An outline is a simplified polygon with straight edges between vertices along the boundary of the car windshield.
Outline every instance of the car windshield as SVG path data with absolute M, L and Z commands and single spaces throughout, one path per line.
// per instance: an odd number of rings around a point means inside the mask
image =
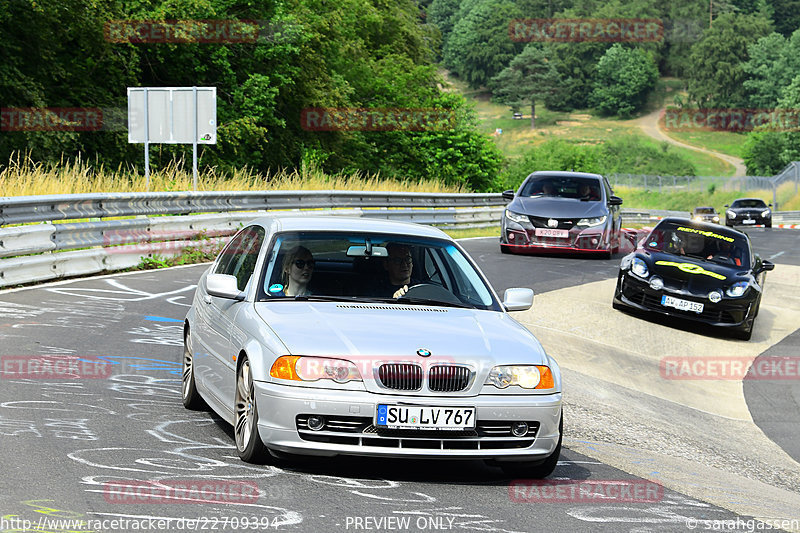
M 738 200 L 734 201 L 731 207 L 736 208 L 763 208 L 767 207 L 765 201 L 758 199 L 747 199 L 745 200 Z
M 669 222 L 659 224 L 644 241 L 644 248 L 648 250 L 668 253 L 676 255 L 689 257 L 731 266 L 746 266 L 750 264 L 749 248 L 744 237 L 723 231 L 714 231 L 701 229 L 678 223 Z
M 586 201 L 600 201 L 602 198 L 600 181 L 596 178 L 587 178 L 567 176 L 549 176 L 545 175 L 533 177 L 527 180 L 520 193 L 521 197 L 546 197 L 544 196 L 578 199 Z
M 695 208 L 695 214 L 714 214 L 715 212 L 714 208 L 712 207 L 698 207 L 700 208 Z
M 502 310 L 487 284 L 471 262 L 453 242 L 438 239 L 367 233 L 316 232 L 288 232 L 277 234 L 270 246 L 259 288 L 258 300 L 269 301 L 299 298 L 344 301 L 375 301 Z M 301 270 L 307 279 L 302 292 L 295 297 L 289 289 L 291 275 L 300 276 Z M 395 298 L 396 291 L 403 286 L 410 287 L 406 293 Z

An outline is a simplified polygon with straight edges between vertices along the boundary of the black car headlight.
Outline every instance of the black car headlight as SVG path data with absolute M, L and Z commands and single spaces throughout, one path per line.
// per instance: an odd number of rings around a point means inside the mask
M 647 265 L 645 261 L 637 257 L 632 260 L 631 265 L 631 272 L 638 276 L 638 277 L 645 278 L 649 275 L 649 270 Z
M 728 217 L 729 218 L 733 219 L 736 218 L 736 213 L 730 210 L 729 209 L 726 213 Z
M 508 209 L 505 210 L 505 215 L 508 220 L 515 222 L 519 224 L 524 224 L 529 222 L 529 218 L 525 215 L 514 212 Z
M 744 281 L 742 282 L 737 282 L 727 289 L 726 294 L 730 297 L 740 297 L 744 294 L 750 282 Z
M 606 222 L 607 216 L 603 215 L 605 216 L 586 218 L 581 218 L 575 226 L 582 227 L 592 227 L 600 225 Z
M 767 209 L 761 212 L 761 217 L 766 217 L 770 216 L 771 212 L 769 209 Z

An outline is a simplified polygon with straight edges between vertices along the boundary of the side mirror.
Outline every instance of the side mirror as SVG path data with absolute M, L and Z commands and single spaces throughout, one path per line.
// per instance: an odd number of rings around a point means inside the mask
M 774 205 L 771 203 L 769 203 L 768 206 L 771 207 Z
M 503 304 L 507 311 L 524 311 L 530 309 L 532 306 L 534 294 L 533 290 L 529 288 L 508 288 L 504 293 Z
M 612 195 L 613 196 L 610 196 L 608 201 L 608 205 L 613 206 L 617 206 L 622 205 L 623 201 L 620 197 Z
M 503 199 L 509 200 L 513 200 L 515 195 L 514 190 L 505 190 L 507 191 L 503 191 L 502 195 Z
M 240 300 L 244 300 L 245 294 L 238 289 L 238 282 L 235 276 L 224 274 L 209 274 L 206 279 L 206 291 L 212 296 L 229 299 Z
M 730 207 L 729 204 L 725 204 L 724 206 L 725 208 L 729 208 Z
M 774 270 L 775 266 L 772 262 L 765 260 L 764 259 L 761 263 L 760 267 L 758 269 L 759 272 L 770 271 Z

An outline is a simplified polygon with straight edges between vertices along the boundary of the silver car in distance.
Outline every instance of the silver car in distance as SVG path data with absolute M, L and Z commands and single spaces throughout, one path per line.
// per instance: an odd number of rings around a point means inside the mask
M 185 407 L 196 410 L 206 404 L 233 426 L 238 454 L 246 462 L 265 462 L 272 457 L 353 455 L 418 458 L 483 459 L 514 476 L 545 477 L 555 469 L 562 442 L 562 385 L 559 367 L 528 330 L 507 313 L 531 308 L 534 291 L 524 288 L 507 289 L 501 303 L 483 274 L 459 244 L 437 228 L 408 223 L 330 216 L 260 218 L 239 231 L 201 278 L 185 321 L 182 394 Z

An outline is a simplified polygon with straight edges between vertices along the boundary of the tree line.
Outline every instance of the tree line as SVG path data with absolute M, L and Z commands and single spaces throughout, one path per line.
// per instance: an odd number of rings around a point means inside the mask
M 503 159 L 492 141 L 477 131 L 475 114 L 460 95 L 441 91 L 435 56 L 440 37 L 438 30 L 424 21 L 424 10 L 413 0 L 190 0 L 178 2 L 159 0 L 5 0 L 0 3 L 0 108 L 93 108 L 126 112 L 128 87 L 211 86 L 217 87 L 217 144 L 201 147 L 200 166 L 220 173 L 244 167 L 263 172 L 314 165 L 327 172 L 365 172 L 415 181 L 433 178 L 479 191 L 492 189 Z M 0 131 L 0 165 L 8 162 L 11 154 L 22 152 L 37 161 L 56 162 L 79 155 L 94 165 L 143 167 L 143 145 L 128 144 L 125 127 L 104 131 Z M 397 128 L 387 131 L 317 131 L 302 128 L 300 115 L 309 108 L 385 108 L 446 110 L 452 117 L 451 127 L 419 131 Z M 115 23 L 115 37 L 121 21 L 180 21 L 257 21 L 258 39 L 243 41 L 128 42 L 109 37 L 109 22 Z M 184 145 L 151 146 L 151 164 L 157 167 L 192 152 Z
M 799 109 L 800 93 L 800 0 L 680 0 L 672 3 L 653 0 L 432 0 L 427 7 L 427 19 L 441 30 L 442 42 L 440 60 L 451 73 L 474 87 L 488 87 L 495 102 L 506 104 L 515 112 L 529 106 L 533 120 L 536 101 L 553 110 L 594 109 L 597 114 L 627 118 L 642 110 L 660 75 L 684 79 L 688 96 L 674 103 L 687 108 Z M 605 42 L 588 39 L 514 39 L 514 22 L 528 19 L 609 20 L 661 21 L 661 39 L 632 38 L 617 42 Z M 751 174 L 773 174 L 800 156 L 800 134 L 795 131 L 777 131 L 766 124 L 750 134 L 745 142 L 746 163 Z
M 5 0 L 0 6 L 0 108 L 84 108 L 126 111 L 126 87 L 215 86 L 218 94 L 218 143 L 200 148 L 200 167 L 220 173 L 244 167 L 260 172 L 313 165 L 327 172 L 365 172 L 409 180 L 436 179 L 478 191 L 499 190 L 509 167 L 490 138 L 478 132 L 475 112 L 461 95 L 441 89 L 440 65 L 473 87 L 488 87 L 495 99 L 516 110 L 539 103 L 552 110 L 594 109 L 600 114 L 625 117 L 640 111 L 660 74 L 686 79 L 689 107 L 798 107 L 800 88 L 800 0 L 413 0 L 116 0 Z M 57 162 L 78 156 L 96 166 L 142 166 L 142 146 L 128 144 L 126 128 L 109 128 L 103 131 L 7 131 L 0 131 L 0 166 L 20 151 L 37 161 Z M 509 34 L 510 21 L 547 18 L 598 19 L 628 18 L 664 20 L 664 39 L 638 42 L 526 42 Z M 174 20 L 257 21 L 259 38 L 245 42 L 131 42 L 109 37 L 109 23 Z M 310 108 L 439 110 L 453 117 L 448 128 L 322 131 L 302 127 L 301 116 Z M 762 130 L 749 134 L 746 144 L 750 173 L 771 173 L 800 154 L 800 133 Z M 159 145 L 151 150 L 151 164 L 157 167 L 189 153 L 186 146 Z

